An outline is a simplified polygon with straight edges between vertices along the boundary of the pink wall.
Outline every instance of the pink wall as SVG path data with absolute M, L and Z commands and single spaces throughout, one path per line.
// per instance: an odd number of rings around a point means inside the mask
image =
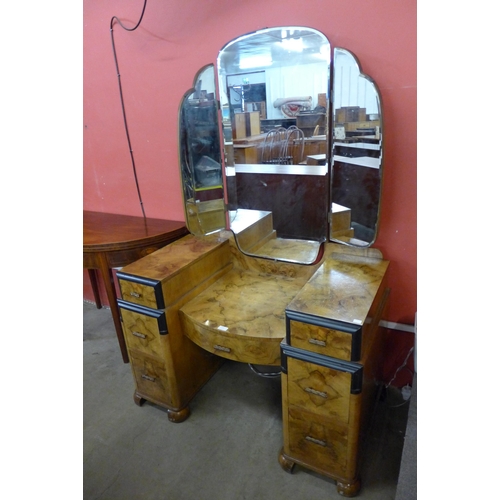
M 383 190 L 381 228 L 376 245 L 391 262 L 389 280 L 392 290 L 388 321 L 412 324 L 417 307 L 416 196 L 417 152 L 416 0 L 366 0 L 360 3 L 349 0 L 254 0 L 250 3 L 231 0 L 192 1 L 182 0 L 149 0 L 143 21 L 137 30 L 128 33 L 116 24 L 114 30 L 130 133 L 146 216 L 184 221 L 177 153 L 177 115 L 180 98 L 191 87 L 196 71 L 205 64 L 214 63 L 221 47 L 236 36 L 262 28 L 289 24 L 313 27 L 323 32 L 334 46 L 346 47 L 357 55 L 364 71 L 376 81 L 381 91 L 384 108 L 385 130 L 385 173 Z M 84 0 L 84 167 L 83 171 L 84 209 L 141 216 L 123 124 L 110 35 L 110 20 L 117 15 L 128 28 L 137 24 L 144 0 Z M 85 275 L 84 298 L 91 298 Z

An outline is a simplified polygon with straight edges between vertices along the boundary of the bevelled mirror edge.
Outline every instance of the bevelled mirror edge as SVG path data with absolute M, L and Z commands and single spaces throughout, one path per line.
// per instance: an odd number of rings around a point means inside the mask
M 321 243 L 328 239 L 328 137 L 326 124 L 330 107 L 331 46 L 326 36 L 316 29 L 300 26 L 266 28 L 242 35 L 223 46 L 217 58 L 218 81 L 225 147 L 226 169 L 238 190 L 233 199 L 237 200 L 236 209 L 230 212 L 230 229 L 243 252 L 251 255 L 295 262 L 312 263 L 318 256 Z M 261 233 L 263 227 L 270 227 L 264 238 L 255 241 L 248 237 L 245 219 L 249 226 L 262 226 L 254 234 Z M 279 183 L 290 186 L 298 197 L 290 208 L 290 193 L 285 197 L 277 189 Z M 308 143 L 323 143 L 322 151 L 306 151 L 310 156 L 302 156 L 305 136 Z M 293 145 L 286 155 L 282 146 L 286 142 Z M 304 198 L 309 201 L 305 211 L 301 206 Z M 298 128 L 295 123 L 300 117 L 303 123 Z M 318 205 L 318 192 L 323 201 Z M 302 139 L 302 148 L 295 146 Z M 273 133 L 280 128 L 280 136 Z M 305 226 L 305 233 L 298 228 Z

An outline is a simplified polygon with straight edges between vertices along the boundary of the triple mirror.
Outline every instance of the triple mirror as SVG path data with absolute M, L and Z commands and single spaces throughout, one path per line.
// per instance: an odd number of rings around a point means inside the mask
M 377 233 L 381 191 L 383 147 L 382 109 L 379 92 L 373 80 L 362 73 L 359 62 L 353 54 L 342 48 L 331 49 L 329 40 L 317 30 L 303 27 L 281 27 L 265 29 L 242 36 L 228 43 L 219 53 L 216 64 L 203 67 L 194 79 L 194 85 L 182 99 L 179 116 L 180 163 L 187 224 L 191 233 L 201 235 L 225 228 L 233 230 L 238 245 L 243 252 L 264 257 L 310 263 L 316 259 L 322 242 L 329 240 L 348 245 L 366 247 L 373 244 Z

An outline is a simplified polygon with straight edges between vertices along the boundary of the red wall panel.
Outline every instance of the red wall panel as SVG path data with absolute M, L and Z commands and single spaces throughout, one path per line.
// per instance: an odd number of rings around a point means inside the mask
M 323 32 L 334 46 L 346 47 L 357 55 L 364 71 L 376 80 L 382 95 L 385 123 L 385 166 L 380 233 L 376 245 L 390 261 L 389 281 L 392 291 L 387 320 L 412 324 L 417 308 L 416 199 L 417 147 L 416 1 L 384 0 L 356 2 L 349 0 L 285 0 L 241 2 L 218 0 L 203 2 L 149 0 L 142 23 L 135 31 L 127 32 L 115 23 L 114 32 L 130 134 L 146 216 L 178 220 L 184 220 L 177 155 L 177 114 L 181 97 L 191 86 L 196 71 L 205 64 L 214 63 L 221 47 L 238 35 L 266 27 L 284 25 L 300 25 L 313 27 Z M 144 0 L 83 0 L 83 29 L 84 96 L 83 105 L 83 169 L 84 209 L 141 216 L 121 111 L 116 70 L 111 46 L 110 21 L 116 15 L 126 27 L 132 27 L 138 22 Z M 84 278 L 84 298 L 93 300 L 85 273 Z

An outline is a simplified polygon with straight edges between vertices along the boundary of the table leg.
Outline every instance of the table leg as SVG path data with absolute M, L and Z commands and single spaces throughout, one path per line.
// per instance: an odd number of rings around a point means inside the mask
M 96 305 L 97 309 L 101 309 L 102 307 L 99 291 L 98 287 L 97 274 L 95 269 L 88 269 L 88 273 Z
M 99 257 L 100 263 L 100 268 L 105 286 L 106 292 L 111 310 L 117 336 L 122 356 L 124 363 L 128 363 L 129 359 L 121 323 L 120 313 L 118 308 L 117 297 L 112 274 L 112 269 L 108 267 L 108 263 L 105 255 L 101 254 Z

